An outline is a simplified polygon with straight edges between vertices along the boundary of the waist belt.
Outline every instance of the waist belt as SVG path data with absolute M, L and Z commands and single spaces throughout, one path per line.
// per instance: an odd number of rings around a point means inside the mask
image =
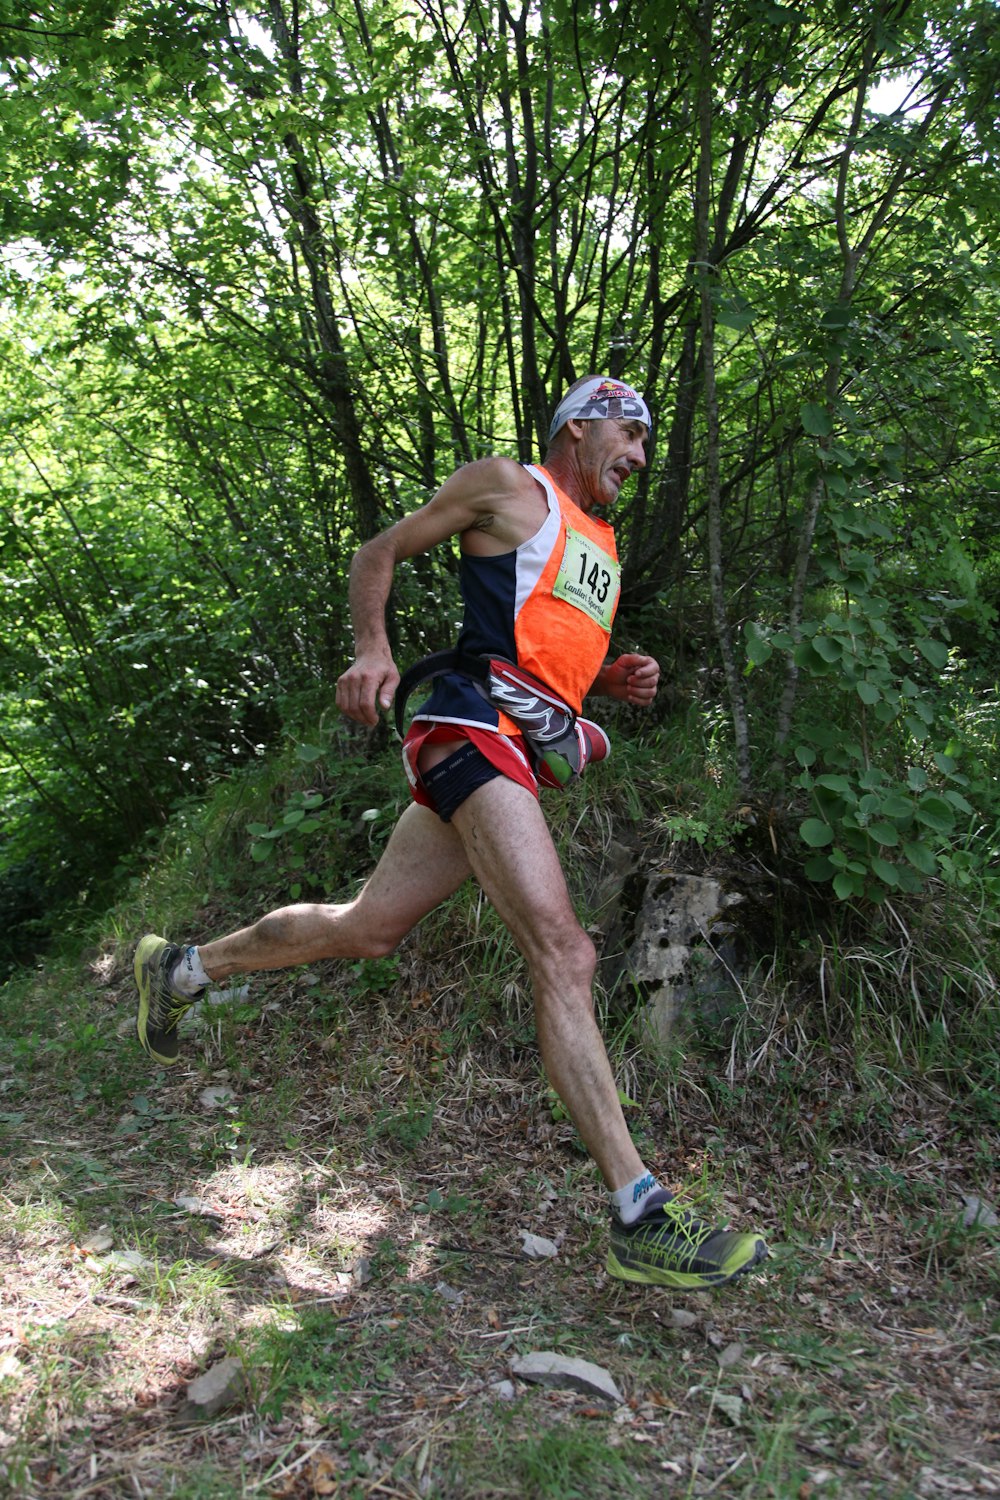
M 610 745 L 599 727 L 581 719 L 551 688 L 518 665 L 500 656 L 481 656 L 451 650 L 435 653 L 410 666 L 403 674 L 395 694 L 395 723 L 402 738 L 406 700 L 420 683 L 452 672 L 471 678 L 484 698 L 516 724 L 538 763 L 539 779 L 546 784 L 564 787 L 582 772 L 587 760 L 604 758 Z

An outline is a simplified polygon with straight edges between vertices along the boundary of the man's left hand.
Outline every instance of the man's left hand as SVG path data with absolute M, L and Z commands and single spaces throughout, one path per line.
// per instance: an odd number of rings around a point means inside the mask
M 660 672 L 659 664 L 654 658 L 636 653 L 626 653 L 604 666 L 599 674 L 592 691 L 637 706 L 648 706 L 656 695 Z

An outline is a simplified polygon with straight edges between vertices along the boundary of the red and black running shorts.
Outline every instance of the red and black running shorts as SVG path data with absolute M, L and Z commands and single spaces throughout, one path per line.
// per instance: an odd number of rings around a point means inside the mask
M 428 720 L 416 720 L 411 725 L 402 743 L 403 764 L 413 798 L 420 805 L 428 807 L 449 821 L 460 802 L 447 797 L 439 790 L 439 797 L 445 811 L 440 810 L 435 794 L 426 787 L 418 768 L 419 755 L 426 745 L 451 741 L 463 741 L 472 745 L 496 773 L 523 786 L 537 798 L 539 785 L 531 764 L 523 738 L 519 735 L 508 736 L 466 724 L 454 724 Z M 468 781 L 465 796 L 490 777 L 482 775 L 478 780 Z M 438 763 L 446 767 L 448 760 Z

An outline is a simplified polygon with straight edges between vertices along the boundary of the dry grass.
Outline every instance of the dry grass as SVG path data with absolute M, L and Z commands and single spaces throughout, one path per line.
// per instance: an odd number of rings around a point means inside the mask
M 963 1196 L 999 1205 L 1000 1125 L 991 1092 L 960 1076 L 979 1036 L 995 1046 L 995 989 L 966 985 L 965 1034 L 940 1034 L 941 1004 L 910 917 L 881 949 L 813 944 L 799 969 L 781 977 L 771 962 L 744 984 L 745 1011 L 721 1035 L 684 1038 L 672 1059 L 655 1063 L 618 1016 L 607 1022 L 622 1091 L 638 1102 L 632 1122 L 648 1163 L 712 1214 L 765 1230 L 773 1252 L 763 1271 L 711 1297 L 634 1289 L 607 1279 L 605 1196 L 568 1123 L 554 1116 L 533 1041 L 530 998 L 509 940 L 484 901 L 461 896 L 430 918 L 393 961 L 256 977 L 250 995 L 187 1020 L 181 1064 L 150 1070 L 135 1045 L 127 933 L 149 918 L 118 912 L 89 958 L 35 976 L 0 1001 L 0 1141 L 5 1151 L 0 1227 L 0 1487 L 38 1499 L 243 1495 L 572 1500 L 573 1496 L 926 1496 L 1000 1494 L 1000 1245 L 996 1229 L 963 1225 Z M 626 1397 L 617 1409 L 573 1393 L 504 1387 L 514 1354 L 551 1348 L 605 1365 Z M 585 868 L 580 884 L 595 909 L 614 829 L 608 815 L 553 803 Z M 189 1381 L 226 1355 L 240 1360 L 245 1382 L 222 1412 L 193 1423 L 185 1403 Z M 273 901 L 232 873 L 227 905 L 202 906 L 195 930 L 222 931 Z M 525 1260 L 521 1229 L 557 1242 L 555 1260 Z M 343 857 L 360 869 L 369 856 L 365 831 Z M 178 887 L 214 884 L 183 870 Z M 131 1267 L 109 1257 L 132 1250 L 144 1259 Z
M 604 1197 L 567 1124 L 553 1121 L 531 1041 L 519 970 L 483 910 L 455 905 L 394 967 L 367 976 L 386 989 L 364 1001 L 365 973 L 275 976 L 255 984 L 252 1000 L 192 1028 L 176 1070 L 148 1074 L 133 1047 L 126 965 L 107 953 L 80 982 L 55 1034 L 2 1073 L 8 1153 L 3 1199 L 0 1459 L 13 1492 L 41 1497 L 261 1494 L 283 1496 L 747 1495 L 963 1495 L 1000 1493 L 996 1232 L 962 1229 L 962 1192 L 997 1201 L 995 1134 L 956 1130 L 950 1098 L 933 1087 L 899 1114 L 867 1115 L 852 1056 L 833 1047 L 808 1056 L 802 1025 L 772 1023 L 766 1052 L 716 1078 L 693 1059 L 664 1086 L 647 1065 L 629 1078 L 644 1089 L 636 1122 L 664 1179 L 703 1194 L 711 1210 L 766 1229 L 775 1250 L 766 1270 L 712 1298 L 625 1288 L 604 1276 Z M 605 1364 L 627 1397 L 617 1411 L 571 1393 L 498 1392 L 514 1353 L 551 1347 Z M 233 1408 L 195 1426 L 182 1423 L 186 1383 L 224 1353 L 240 1357 L 248 1384 Z M 115 1269 L 85 1241 L 106 1223 L 116 1250 L 139 1250 L 146 1265 Z M 533 1264 L 520 1254 L 520 1229 L 543 1234 L 561 1247 L 557 1259 Z M 482 965 L 493 972 L 494 998 L 469 993 Z M 94 1027 L 81 1051 L 75 1005 Z M 205 1104 L 206 1087 L 232 1091 Z M 449 948 L 469 964 L 434 957 Z M 41 980 L 30 1003 L 47 1003 Z

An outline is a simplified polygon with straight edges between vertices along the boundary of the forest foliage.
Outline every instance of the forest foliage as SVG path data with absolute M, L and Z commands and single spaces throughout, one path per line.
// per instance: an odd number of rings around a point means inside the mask
M 356 544 L 422 502 L 456 465 L 490 451 L 537 457 L 555 400 L 573 377 L 598 369 L 642 388 L 656 416 L 648 463 L 616 517 L 625 571 L 619 642 L 656 652 L 673 686 L 648 733 L 665 737 L 677 693 L 722 705 L 741 799 L 785 818 L 780 837 L 806 876 L 860 902 L 949 880 L 996 897 L 997 598 L 998 228 L 1000 17 L 989 0 L 819 3 L 508 0 L 269 0 L 250 10 L 219 0 L 0 0 L 0 374 L 6 418 L 0 446 L 0 772 L 0 900 L 9 958 L 21 955 L 58 909 L 122 870 L 179 802 L 321 710 L 351 653 L 345 578 Z M 445 547 L 399 574 L 393 624 L 401 661 L 450 643 L 456 621 L 455 555 Z

